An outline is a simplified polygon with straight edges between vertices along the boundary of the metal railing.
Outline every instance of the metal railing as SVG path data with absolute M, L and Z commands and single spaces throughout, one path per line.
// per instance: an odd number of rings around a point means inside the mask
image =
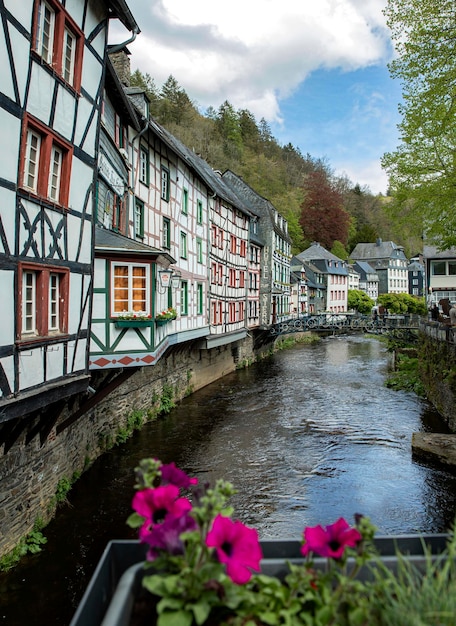
M 419 329 L 420 316 L 416 315 L 387 315 L 379 316 L 374 320 L 371 315 L 365 315 L 345 313 L 318 313 L 320 314 L 307 315 L 296 318 L 283 321 L 276 324 L 270 327 L 270 334 L 275 335 L 300 332 L 313 331 L 322 332 L 335 331 L 349 332 L 349 331 L 369 333 L 381 333 L 402 330 L 402 331 Z

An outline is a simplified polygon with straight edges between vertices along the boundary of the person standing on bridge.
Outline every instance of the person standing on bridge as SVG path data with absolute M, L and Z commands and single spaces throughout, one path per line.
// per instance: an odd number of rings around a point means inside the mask
M 456 326 L 456 310 L 455 303 L 452 303 L 451 307 L 449 311 L 450 323 L 451 326 Z
M 436 303 L 435 302 L 431 309 L 431 319 L 434 321 L 438 321 L 439 319 L 439 309 Z

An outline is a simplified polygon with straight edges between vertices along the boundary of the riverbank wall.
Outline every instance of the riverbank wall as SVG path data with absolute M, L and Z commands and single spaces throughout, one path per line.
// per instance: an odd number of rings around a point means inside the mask
M 52 519 L 59 504 L 64 501 L 70 487 L 91 463 L 110 448 L 125 441 L 134 429 L 140 428 L 144 423 L 168 412 L 183 398 L 241 367 L 245 367 L 270 354 L 274 347 L 274 337 L 261 343 L 261 348 L 255 348 L 255 337 L 247 336 L 244 340 L 207 350 L 198 349 L 194 343 L 175 345 L 152 367 L 127 368 L 109 373 L 94 374 L 91 383 L 92 395 L 85 394 L 71 399 L 63 405 L 49 406 L 44 417 L 42 413 L 27 420 L 28 425 L 10 448 L 2 447 L 0 459 L 0 558 L 9 553 L 35 528 L 41 528 Z
M 421 379 L 425 388 L 427 397 L 446 422 L 450 430 L 456 434 L 456 345 L 452 329 L 437 323 L 423 323 L 420 328 L 420 335 L 418 355 Z

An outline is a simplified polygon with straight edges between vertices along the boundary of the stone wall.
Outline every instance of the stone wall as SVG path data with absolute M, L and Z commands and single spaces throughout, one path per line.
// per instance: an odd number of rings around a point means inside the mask
M 140 368 L 108 394 L 103 389 L 104 379 L 94 376 L 91 385 L 99 391 L 90 399 L 93 406 L 84 412 L 86 398 L 73 398 L 60 414 L 50 433 L 42 440 L 37 435 L 26 445 L 27 429 L 8 452 L 0 457 L 0 556 L 9 552 L 21 538 L 31 531 L 36 520 L 49 521 L 54 514 L 57 503 L 56 494 L 62 482 L 74 481 L 91 463 L 116 442 L 120 433 L 128 433 L 133 413 L 144 421 L 156 415 L 165 396 L 175 402 L 235 370 L 239 363 L 248 364 L 260 356 L 254 352 L 253 339 L 248 337 L 243 341 L 210 350 L 198 350 L 191 344 L 176 345 L 155 366 Z M 70 417 L 78 410 L 81 415 L 72 424 Z M 262 347 L 265 353 L 269 352 L 271 345 Z M 50 406 L 50 417 L 54 409 Z
M 448 330 L 440 325 L 431 323 L 421 326 L 419 352 L 420 374 L 423 383 L 429 400 L 444 418 L 452 432 L 456 432 L 456 347 L 453 341 L 449 341 Z

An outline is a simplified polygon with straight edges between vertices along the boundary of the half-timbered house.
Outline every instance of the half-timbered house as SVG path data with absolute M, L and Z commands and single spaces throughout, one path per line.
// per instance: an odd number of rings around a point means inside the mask
M 55 0 L 38 0 L 27 2 L 1 2 L 0 124 L 3 130 L 4 147 L 0 154 L 0 285 L 4 295 L 0 336 L 0 421 L 4 423 L 66 398 L 88 387 L 88 340 L 92 286 L 94 173 L 96 169 L 99 121 L 109 18 L 119 18 L 127 29 L 136 33 L 139 29 L 124 0 L 100 2 L 81 0 L 65 3 Z M 39 423 L 35 430 L 50 430 L 59 413 L 55 410 L 45 426 Z M 15 436 L 10 429 L 2 429 L 2 440 L 13 439 L 24 427 L 17 424 Z
M 289 318 L 290 310 L 291 285 L 290 280 L 291 240 L 289 235 L 287 222 L 267 199 L 263 198 L 238 176 L 228 169 L 223 175 L 223 180 L 227 185 L 244 203 L 247 208 L 258 222 L 258 233 L 264 244 L 262 249 L 260 285 L 260 327 L 266 327 Z

